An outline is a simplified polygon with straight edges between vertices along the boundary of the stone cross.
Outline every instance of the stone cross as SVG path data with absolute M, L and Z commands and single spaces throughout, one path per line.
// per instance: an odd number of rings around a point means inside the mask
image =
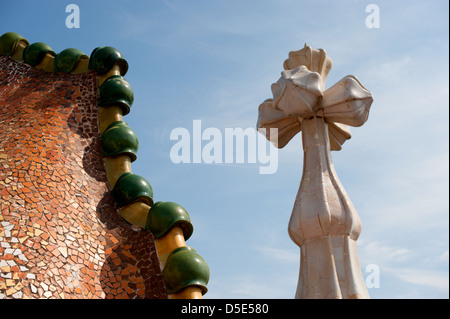
M 313 49 L 306 44 L 302 50 L 289 52 L 289 57 L 284 63 L 284 69 L 279 80 L 271 86 L 274 99 L 269 99 L 260 104 L 257 127 L 266 129 L 266 137 L 279 148 L 284 147 L 301 130 L 304 154 L 302 178 L 289 223 L 288 231 L 291 239 L 300 247 L 301 258 L 296 298 L 369 298 L 357 256 L 356 241 L 361 231 L 361 222 L 353 205 L 338 178 L 332 162 L 330 150 L 340 150 L 344 142 L 351 137 L 348 125 L 358 127 L 366 122 L 374 96 L 352 75 L 346 76 L 325 91 L 325 81 L 333 63 L 324 50 Z M 270 128 L 277 128 L 277 138 Z

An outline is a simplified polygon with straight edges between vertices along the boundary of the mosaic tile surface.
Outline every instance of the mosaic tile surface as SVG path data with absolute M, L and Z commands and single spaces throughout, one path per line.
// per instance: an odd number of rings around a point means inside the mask
M 97 90 L 95 73 L 91 72 L 73 75 L 61 73 L 45 73 L 8 57 L 0 56 L 0 298 L 167 298 L 159 261 L 151 232 L 135 228 L 123 220 L 117 213 L 116 207 L 107 186 L 97 122 Z

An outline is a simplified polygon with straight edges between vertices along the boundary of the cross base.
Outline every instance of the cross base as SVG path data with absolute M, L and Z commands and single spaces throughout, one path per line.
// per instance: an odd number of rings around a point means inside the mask
M 301 251 L 300 273 L 298 285 L 295 297 L 301 299 L 367 299 L 369 296 L 360 268 L 357 253 L 356 241 L 352 239 L 347 235 L 325 236 L 320 238 L 307 241 L 300 247 Z

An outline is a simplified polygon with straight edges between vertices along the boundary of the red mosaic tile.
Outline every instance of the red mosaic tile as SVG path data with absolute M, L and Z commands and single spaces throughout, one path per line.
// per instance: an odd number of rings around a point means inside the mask
M 4 56 L 0 60 L 0 185 L 0 290 L 0 298 L 107 298 L 167 298 L 152 234 L 148 230 L 136 231 L 118 215 L 116 207 L 107 187 L 97 123 L 97 90 L 95 73 L 91 72 L 76 75 L 43 72 Z

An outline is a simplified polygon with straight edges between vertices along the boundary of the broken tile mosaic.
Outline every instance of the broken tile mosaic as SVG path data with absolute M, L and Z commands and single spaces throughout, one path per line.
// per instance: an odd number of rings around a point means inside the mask
M 117 208 L 108 188 L 104 169 L 97 115 L 97 88 L 95 71 L 78 74 L 52 73 L 41 71 L 5 56 L 0 56 L 0 170 L 0 298 L 168 298 L 152 233 L 132 227 L 117 214 Z

